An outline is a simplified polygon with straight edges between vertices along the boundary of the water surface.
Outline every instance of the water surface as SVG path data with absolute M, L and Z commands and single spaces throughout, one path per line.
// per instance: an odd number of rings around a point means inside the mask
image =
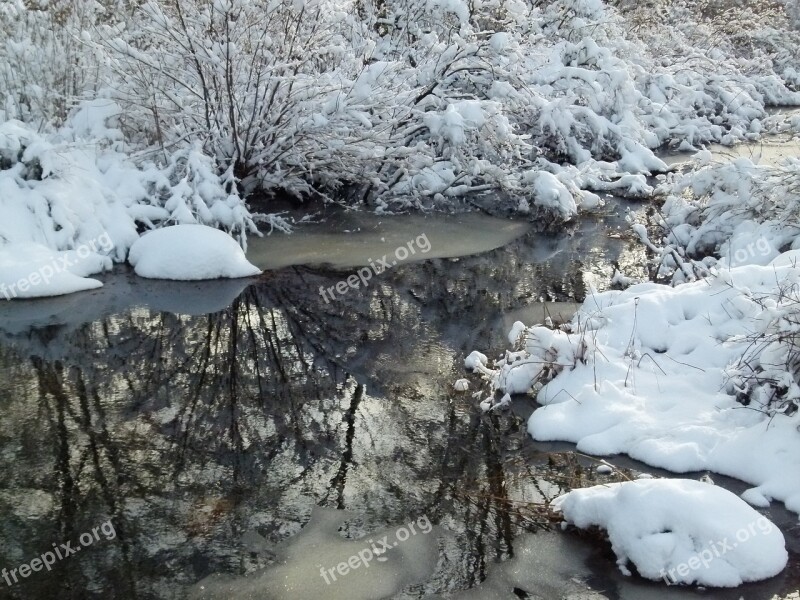
M 444 228 L 440 218 L 398 217 L 391 221 L 354 213 L 335 215 L 337 226 L 352 233 L 326 234 L 319 224 L 306 239 L 267 238 L 250 249 L 252 255 L 314 265 L 275 266 L 258 279 L 195 283 L 144 281 L 123 268 L 105 276 L 106 287 L 64 298 L 0 304 L 0 559 L 0 565 L 13 568 L 104 523 L 114 523 L 115 538 L 101 540 L 10 587 L 0 580 L 0 598 L 43 598 L 379 598 L 682 598 L 710 596 L 619 575 L 607 543 L 555 531 L 541 504 L 573 486 L 602 482 L 591 459 L 576 455 L 570 445 L 537 445 L 526 435 L 526 420 L 534 406 L 532 398 L 518 397 L 511 412 L 483 415 L 473 394 L 453 391 L 466 352 L 478 347 L 501 355 L 510 322 L 569 318 L 578 299 L 607 284 L 616 264 L 644 275 L 642 248 L 623 234 L 626 203 L 612 201 L 604 212 L 582 219 L 560 234 L 538 234 L 525 223 L 504 222 L 504 231 L 484 237 L 497 221 L 477 214 L 460 218 L 464 229 Z M 408 540 L 382 569 L 357 571 L 328 585 L 319 572 L 370 538 L 425 517 L 433 530 Z M 399 264 L 333 301 L 321 297 L 317 289 L 335 284 L 382 248 L 414 238 L 426 232 L 432 252 L 425 260 Z M 713 598 L 767 598 L 797 589 L 797 520 L 777 506 L 772 511 L 790 538 L 793 554 L 791 569 L 768 582 L 717 593 Z M 629 474 L 645 467 L 619 459 Z M 328 254 L 329 243 L 347 248 L 337 255 Z M 299 259 L 289 248 L 304 249 Z

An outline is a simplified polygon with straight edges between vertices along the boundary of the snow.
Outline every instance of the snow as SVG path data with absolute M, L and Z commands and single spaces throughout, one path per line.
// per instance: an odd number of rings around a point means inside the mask
M 751 488 L 746 490 L 741 494 L 741 498 L 753 506 L 765 508 L 770 506 L 770 500 L 756 488 Z
M 247 260 L 240 246 L 227 234 L 211 227 L 196 225 L 178 225 L 155 230 L 145 234 L 134 243 L 130 250 L 128 260 L 138 275 L 148 278 L 178 280 L 194 280 L 247 277 L 258 275 L 262 272 Z
M 245 246 L 247 233 L 258 233 L 255 222 L 265 222 L 280 228 L 284 225 L 273 215 L 251 215 L 241 198 L 225 191 L 224 178 L 215 173 L 213 162 L 196 145 L 174 152 L 167 165 L 159 167 L 151 163 L 135 164 L 123 153 L 116 150 L 120 131 L 112 126 L 120 109 L 112 102 L 99 100 L 82 106 L 57 134 L 43 135 L 18 120 L 0 123 L 0 215 L 0 239 L 7 243 L 36 243 L 57 252 L 77 249 L 106 236 L 113 251 L 108 255 L 116 262 L 124 261 L 129 248 L 137 240 L 140 223 L 152 228 L 171 223 L 200 223 L 223 229 Z M 82 140 L 95 135 L 91 143 Z
M 483 354 L 477 351 L 472 351 L 465 359 L 464 364 L 465 368 L 473 370 L 480 365 L 486 365 L 489 359 Z
M 64 195 L 68 207 L 98 207 L 96 218 L 111 232 L 121 261 L 141 226 L 195 222 L 222 228 L 243 244 L 262 216 L 250 214 L 244 198 L 253 191 L 303 197 L 334 197 L 353 191 L 343 202 L 364 202 L 379 211 L 423 207 L 431 197 L 447 205 L 470 193 L 494 191 L 497 207 L 566 221 L 599 203 L 595 191 L 612 191 L 645 198 L 653 192 L 644 177 L 666 168 L 652 150 L 663 147 L 699 148 L 706 144 L 754 140 L 789 124 L 769 119 L 767 105 L 800 104 L 795 54 L 800 35 L 792 29 L 795 14 L 738 3 L 724 19 L 708 19 L 697 3 L 671 4 L 656 12 L 641 3 L 604 3 L 599 0 L 556 0 L 546 3 L 506 2 L 499 22 L 496 3 L 468 3 L 463 0 L 403 0 L 392 11 L 358 10 L 335 0 L 280 2 L 217 2 L 211 16 L 203 2 L 189 0 L 179 16 L 171 3 L 145 2 L 123 16 L 90 1 L 65 14 L 7 2 L 0 9 L 0 79 L 5 83 L 0 123 L 24 123 L 36 153 L 56 161 L 56 154 L 84 156 L 56 177 L 60 186 L 72 175 Z M 282 26 L 288 10 L 305 11 L 289 44 Z M 304 70 L 291 68 L 297 56 L 313 57 Z M 27 195 L 27 206 L 40 199 L 40 189 Z M 211 26 L 207 19 L 226 20 L 226 27 Z M 67 192 L 87 188 L 86 198 Z M 227 63 L 249 68 L 222 69 Z M 7 142 L 0 131 L 0 153 Z
M 538 390 L 537 400 L 542 406 L 529 417 L 528 432 L 540 441 L 567 441 L 575 443 L 579 451 L 595 455 L 626 454 L 645 463 L 677 473 L 707 470 L 737 478 L 756 487 L 749 499 L 758 495 L 783 501 L 789 509 L 800 513 L 800 411 L 796 411 L 800 390 L 784 367 L 791 358 L 791 343 L 800 286 L 800 270 L 784 257 L 769 265 L 749 265 L 720 270 L 704 279 L 674 287 L 653 283 L 636 284 L 626 290 L 598 293 L 588 298 L 565 331 L 536 325 L 527 329 L 521 349 L 507 353 L 494 370 L 478 367 L 490 379 L 493 389 L 512 394 Z
M 566 219 L 577 214 L 577 204 L 575 198 L 569 189 L 554 175 L 546 171 L 529 171 L 523 177 L 523 181 L 531 187 L 536 204 L 552 210 Z
M 507 337 L 510 344 L 515 344 L 526 329 L 525 325 L 520 321 L 515 321 L 512 326 Z
M 677 284 L 704 276 L 710 268 L 754 264 L 766 265 L 778 256 L 781 250 L 797 247 L 800 241 L 793 223 L 800 206 L 800 196 L 797 184 L 800 179 L 800 162 L 797 158 L 776 156 L 774 161 L 761 164 L 734 153 L 734 159 L 726 162 L 711 163 L 685 174 L 673 174 L 657 190 L 667 196 L 661 211 L 664 221 L 658 225 L 663 232 L 663 240 L 656 245 L 651 239 L 644 242 L 655 253 L 656 279 Z M 633 223 L 634 231 L 645 241 L 647 236 L 643 223 Z M 781 259 L 789 261 L 791 254 Z
M 76 251 L 55 252 L 42 245 L 31 242 L 19 242 L 0 246 L 0 300 L 4 300 L 57 296 L 102 287 L 102 282 L 86 277 L 111 268 L 111 260 L 103 254 L 92 251 L 85 246 Z
M 457 380 L 454 384 L 454 390 L 460 392 L 466 392 L 469 388 L 469 380 L 461 378 Z
M 762 580 L 780 573 L 789 560 L 783 535 L 775 525 L 731 492 L 716 486 L 688 479 L 643 479 L 574 490 L 556 499 L 552 505 L 563 514 L 565 520 L 579 528 L 599 527 L 607 531 L 620 571 L 629 575 L 631 563 L 644 578 L 668 582 L 718 587 L 735 587 L 745 582 Z

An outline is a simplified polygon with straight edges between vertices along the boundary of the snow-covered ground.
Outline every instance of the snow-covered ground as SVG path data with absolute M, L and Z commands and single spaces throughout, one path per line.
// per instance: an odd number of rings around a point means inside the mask
M 761 161 L 756 147 L 751 156 L 736 150 L 730 160 L 704 149 L 673 173 L 659 177 L 657 210 L 628 215 L 632 231 L 647 249 L 652 283 L 639 283 L 617 271 L 613 283 L 625 291 L 592 292 L 567 327 L 516 322 L 509 330 L 510 351 L 495 361 L 475 351 L 466 358 L 465 367 L 485 376 L 493 392 L 480 403 L 483 410 L 497 410 L 510 403 L 512 394 L 534 393 L 542 406 L 531 415 L 527 430 L 537 440 L 574 442 L 579 450 L 594 455 L 626 454 L 648 464 L 680 474 L 708 470 L 736 478 L 753 485 L 740 496 L 749 504 L 763 509 L 776 499 L 800 514 L 800 354 L 796 351 L 800 319 L 800 184 L 800 161 L 790 156 Z M 653 566 L 666 567 L 678 547 L 662 531 L 690 531 L 698 510 L 692 503 L 713 499 L 721 492 L 713 486 L 691 485 L 693 498 L 658 488 L 676 504 L 675 522 L 661 531 L 643 529 L 643 515 L 654 511 L 643 494 L 608 488 L 576 491 L 561 502 L 568 520 L 580 526 L 597 525 L 605 528 L 623 565 L 629 558 L 643 576 L 654 577 Z M 731 586 L 749 580 L 743 565 L 757 566 L 758 560 L 747 560 L 720 577 L 708 569 L 669 577 L 666 581 Z M 771 576 L 783 567 L 769 561 L 755 578 Z M 737 525 L 721 523 L 722 530 L 733 536 Z M 790 114 L 783 123 L 789 125 L 798 118 Z M 702 531 L 694 539 L 704 540 Z
M 553 506 L 563 514 L 565 521 L 580 528 L 599 527 L 607 532 L 620 569 L 628 575 L 632 565 L 642 577 L 664 581 L 668 584 L 696 584 L 715 587 L 735 587 L 745 582 L 765 579 L 780 573 L 787 564 L 788 556 L 783 535 L 774 524 L 733 494 L 712 484 L 682 479 L 643 479 L 574 490 L 554 500 Z
M 18 120 L 0 124 L 0 281 L 9 291 L 0 290 L 0 299 L 26 298 L 70 293 L 99 286 L 98 280 L 78 279 L 110 268 L 112 263 L 125 261 L 132 246 L 147 229 L 179 224 L 201 224 L 219 228 L 222 235 L 235 246 L 246 246 L 246 234 L 259 234 L 256 223 L 286 228 L 280 217 L 252 214 L 239 196 L 227 192 L 223 177 L 215 174 L 210 160 L 194 147 L 173 156 L 170 163 L 161 167 L 148 162 L 135 164 L 127 155 L 118 128 L 120 107 L 110 101 L 97 101 L 85 105 L 56 135 L 42 135 Z M 200 247 L 205 241 L 199 236 L 195 243 Z M 191 278 L 189 272 L 175 279 Z
M 705 276 L 712 266 L 734 266 L 748 264 L 766 265 L 782 251 L 800 248 L 800 231 L 796 225 L 800 209 L 800 159 L 796 156 L 761 161 L 756 148 L 751 148 L 755 156 L 741 156 L 728 160 L 713 160 L 714 156 L 709 150 L 698 153 L 695 158 L 697 168 L 689 167 L 687 172 L 673 173 L 656 190 L 664 200 L 654 219 L 649 222 L 640 216 L 630 218 L 635 232 L 652 253 L 652 273 L 655 280 L 678 284 Z M 797 154 L 797 146 L 786 144 L 786 148 Z

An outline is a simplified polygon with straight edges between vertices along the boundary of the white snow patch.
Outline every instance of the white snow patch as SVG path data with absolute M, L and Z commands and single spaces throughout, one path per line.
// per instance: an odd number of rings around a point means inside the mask
M 477 351 L 472 351 L 465 359 L 464 364 L 465 368 L 474 370 L 478 365 L 486 366 L 488 360 L 487 356 Z
M 741 495 L 742 499 L 751 505 L 761 508 L 765 508 L 770 506 L 770 499 L 765 496 L 758 488 L 751 488 L 744 491 Z
M 719 587 L 735 587 L 745 582 L 762 580 L 780 573 L 789 561 L 784 536 L 774 524 L 728 490 L 692 480 L 680 479 L 651 479 L 609 484 L 574 490 L 556 499 L 554 504 L 568 522 L 580 528 L 597 526 L 607 531 L 620 571 L 629 575 L 628 563 L 632 563 L 643 577 L 655 580 L 665 578 L 668 582 Z
M 513 345 L 517 343 L 519 339 L 521 334 L 525 331 L 526 327 L 521 321 L 516 321 L 513 325 L 508 335 L 508 339 L 509 343 Z
M 111 260 L 106 256 L 93 252 L 78 252 L 74 250 L 58 252 L 33 242 L 18 242 L 0 246 L 0 299 L 48 297 L 62 295 L 102 287 L 102 282 L 86 277 L 111 268 Z
M 537 400 L 542 406 L 529 418 L 528 431 L 538 441 L 573 441 L 579 451 L 600 456 L 626 454 L 642 462 L 677 473 L 708 471 L 734 477 L 758 487 L 763 496 L 783 501 L 788 509 L 800 513 L 800 411 L 790 410 L 800 393 L 783 367 L 790 358 L 789 335 L 798 301 L 791 291 L 800 288 L 800 270 L 786 257 L 766 266 L 750 265 L 721 270 L 714 276 L 674 288 L 654 283 L 637 284 L 624 291 L 608 291 L 588 298 L 565 332 L 535 325 L 526 331 L 524 350 L 507 354 L 494 371 L 485 370 L 495 391 L 514 394 L 538 390 Z M 759 359 L 764 380 L 786 381 L 785 398 L 776 404 L 774 394 L 751 380 L 753 337 L 761 332 L 775 337 L 762 338 Z M 736 398 L 747 391 L 750 404 L 746 407 Z

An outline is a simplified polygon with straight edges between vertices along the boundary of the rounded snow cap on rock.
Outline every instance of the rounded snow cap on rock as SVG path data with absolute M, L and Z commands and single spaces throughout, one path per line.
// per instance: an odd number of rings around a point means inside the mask
M 472 351 L 466 358 L 464 362 L 465 368 L 470 369 L 475 369 L 478 365 L 485 366 L 489 359 L 483 354 L 477 351 Z
M 141 236 L 131 247 L 128 258 L 137 275 L 148 278 L 176 280 L 196 280 L 245 277 L 261 274 L 261 270 L 250 263 L 238 243 L 230 236 L 224 232 L 208 226 L 196 224 L 186 224 L 167 227 L 151 231 Z
M 620 570 L 626 575 L 631 574 L 627 563 L 633 563 L 642 577 L 666 582 L 719 587 L 735 587 L 749 581 L 758 581 L 776 575 L 785 568 L 788 558 L 783 534 L 772 522 L 734 494 L 718 486 L 687 479 L 640 479 L 574 490 L 554 500 L 553 506 L 562 513 L 565 520 L 579 528 L 599 527 L 607 531 Z
M 459 392 L 463 392 L 469 390 L 469 381 L 466 379 L 458 379 L 454 384 L 454 389 Z

